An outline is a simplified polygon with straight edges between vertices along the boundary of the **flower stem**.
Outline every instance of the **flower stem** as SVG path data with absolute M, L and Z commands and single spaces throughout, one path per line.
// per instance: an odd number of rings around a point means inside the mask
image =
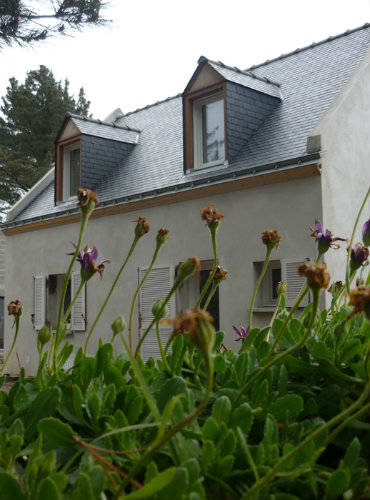
M 135 305 L 139 292 L 148 276 L 151 271 L 156 260 L 160 249 L 160 246 L 157 245 L 155 252 L 152 259 L 151 263 L 144 276 L 137 288 L 133 297 L 133 298 L 130 311 L 129 326 L 129 343 L 131 354 L 135 353 L 134 352 L 133 346 L 132 329 L 133 317 L 135 306 Z
M 9 361 L 11 355 L 14 349 L 17 339 L 19 331 L 20 323 L 20 315 L 18 315 L 16 319 L 16 329 L 12 343 L 10 349 L 4 362 L 1 370 L 0 375 L 1 376 L 4 374 L 5 370 L 6 367 Z
M 165 368 L 168 373 L 171 374 L 171 371 L 167 362 L 161 339 L 159 329 L 159 321 L 156 321 L 156 332 L 158 344 L 161 356 L 162 361 Z
M 135 248 L 137 243 L 141 236 L 136 236 L 127 255 L 116 277 L 106 298 L 95 319 L 86 339 L 85 344 L 84 351 L 86 355 L 89 341 L 97 323 L 99 320 L 112 294 L 121 275 L 125 267 Z
M 252 328 L 253 313 L 255 300 L 260 286 L 263 278 L 266 272 L 271 255 L 272 251 L 274 247 L 268 246 L 267 247 L 266 256 L 261 273 L 255 287 L 253 295 L 251 301 L 249 313 L 249 330 L 253 329 Z
M 196 308 L 200 307 L 200 305 L 204 297 L 206 292 L 208 289 L 217 270 L 217 241 L 216 237 L 217 231 L 217 227 L 215 227 L 211 229 L 211 235 L 213 251 L 214 257 L 213 266 L 206 283 L 205 284 L 200 294 L 196 304 L 195 306 Z

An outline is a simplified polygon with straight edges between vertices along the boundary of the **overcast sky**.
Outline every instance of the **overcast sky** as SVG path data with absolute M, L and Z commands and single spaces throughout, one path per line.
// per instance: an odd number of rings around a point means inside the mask
M 9 78 L 15 76 L 20 83 L 24 81 L 27 71 L 37 69 L 41 63 L 51 69 L 58 80 L 69 79 L 71 92 L 77 95 L 79 87 L 83 86 L 87 97 L 91 102 L 91 111 L 94 117 L 103 119 L 115 108 L 120 107 L 124 113 L 182 92 L 196 67 L 198 58 L 202 55 L 242 69 L 329 37 L 360 26 L 370 21 L 370 0 L 189 0 L 185 1 L 175 0 L 107 0 L 109 6 L 104 12 L 105 17 L 114 20 L 109 28 L 90 28 L 71 37 L 58 37 L 31 48 L 3 48 L 0 52 L 0 96 L 5 96 Z

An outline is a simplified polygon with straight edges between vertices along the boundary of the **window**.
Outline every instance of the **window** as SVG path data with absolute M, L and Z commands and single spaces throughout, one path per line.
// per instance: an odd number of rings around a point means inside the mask
M 4 297 L 2 296 L 0 296 L 0 349 L 3 349 L 4 347 Z
M 46 276 L 34 276 L 34 327 L 37 331 L 49 321 L 54 329 L 56 328 L 58 316 L 60 300 L 64 284 L 65 274 L 54 274 Z M 69 320 L 72 331 L 83 331 L 86 329 L 85 306 L 85 286 L 72 308 Z M 68 284 L 64 307 L 65 314 L 81 282 L 80 272 L 72 273 L 71 278 Z
M 186 309 L 194 307 L 199 297 L 199 295 L 208 278 L 213 265 L 213 260 L 205 260 L 201 262 L 201 269 L 200 273 L 196 273 L 193 275 L 182 284 L 178 293 L 179 297 L 178 304 L 179 308 L 178 313 L 183 313 Z M 213 325 L 217 331 L 220 325 L 219 312 L 219 287 L 218 287 L 209 304 L 207 309 L 214 319 Z M 207 294 L 206 292 L 205 297 L 200 306 L 202 308 L 207 298 Z
M 225 160 L 225 141 L 224 108 L 224 100 L 221 94 L 216 94 L 218 95 L 195 101 L 193 106 L 194 134 L 194 164 L 196 168 L 200 168 L 222 164 Z
M 277 297 L 277 284 L 281 281 L 287 284 L 287 290 L 285 294 L 286 300 L 286 306 L 292 306 L 306 279 L 297 275 L 297 270 L 298 264 L 311 259 L 305 258 L 303 259 L 286 259 L 270 261 L 264 277 L 261 284 L 256 302 L 256 306 L 262 308 L 275 308 Z M 263 262 L 254 262 L 254 269 L 255 283 L 258 279 L 263 268 Z M 305 307 L 308 303 L 307 295 L 300 305 Z
M 81 183 L 80 162 L 80 142 L 65 146 L 64 145 L 63 152 L 63 200 L 68 200 L 76 195 Z

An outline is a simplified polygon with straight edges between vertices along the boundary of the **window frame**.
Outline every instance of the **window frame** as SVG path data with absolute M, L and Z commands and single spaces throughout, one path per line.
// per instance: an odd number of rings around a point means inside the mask
M 80 185 L 81 183 L 82 170 L 81 167 L 82 160 L 81 149 L 81 137 L 79 136 L 58 143 L 57 146 L 56 162 L 57 166 L 56 173 L 57 171 L 56 180 L 56 202 L 64 202 L 76 199 L 77 193 L 71 194 L 69 190 L 70 174 L 70 162 L 69 153 L 77 149 L 80 149 L 80 163 L 79 167 Z
M 225 82 L 219 82 L 198 90 L 186 92 L 183 97 L 183 122 L 184 126 L 183 131 L 184 157 L 184 170 L 186 174 L 193 171 L 198 171 L 204 168 L 217 167 L 228 165 L 227 119 L 226 90 Z M 196 121 L 197 112 L 202 103 L 211 102 L 219 98 L 223 99 L 224 131 L 224 159 L 205 164 L 199 164 L 198 151 L 200 146 L 196 144 L 201 138 L 201 126 Z

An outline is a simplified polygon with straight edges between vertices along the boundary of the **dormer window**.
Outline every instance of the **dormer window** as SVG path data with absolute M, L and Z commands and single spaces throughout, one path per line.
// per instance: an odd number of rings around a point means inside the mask
M 63 200 L 67 200 L 75 196 L 76 196 L 77 192 L 81 185 L 80 151 L 80 142 L 79 142 L 68 145 L 63 148 Z
M 193 108 L 194 138 L 194 168 L 200 168 L 214 166 L 224 163 L 225 159 L 225 128 L 224 105 L 224 100 L 222 94 L 217 94 L 205 98 L 194 101 Z

